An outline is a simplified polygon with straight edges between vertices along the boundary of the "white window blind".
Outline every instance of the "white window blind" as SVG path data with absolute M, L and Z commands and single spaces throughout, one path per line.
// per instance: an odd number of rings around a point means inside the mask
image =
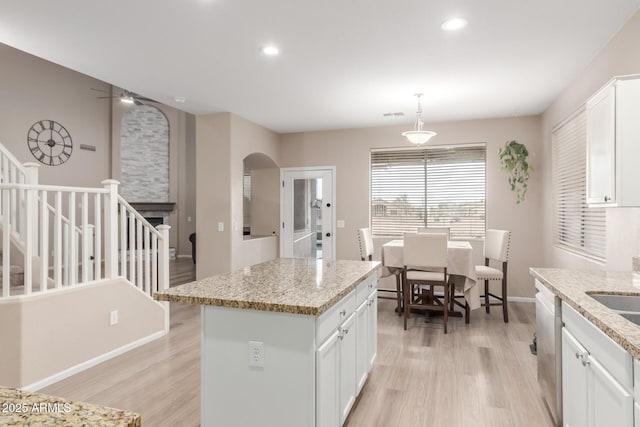
M 553 147 L 552 154 L 555 197 L 555 224 L 554 237 L 555 245 L 568 250 L 604 262 L 606 255 L 606 220 L 604 208 L 589 208 L 586 203 L 586 111 L 582 109 L 552 131 L 552 141 Z
M 473 145 L 450 148 L 434 147 L 410 150 L 383 150 L 371 152 L 371 221 L 372 231 L 375 236 L 400 236 L 405 232 L 415 232 L 418 227 L 450 227 L 452 238 L 484 238 L 485 224 L 485 172 L 486 166 L 484 146 Z

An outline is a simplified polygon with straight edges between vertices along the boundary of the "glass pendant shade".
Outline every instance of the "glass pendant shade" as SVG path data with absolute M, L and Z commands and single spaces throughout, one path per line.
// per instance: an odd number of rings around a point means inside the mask
M 420 145 L 424 144 L 428 141 L 434 136 L 437 135 L 436 132 L 424 130 L 422 129 L 423 125 L 423 121 L 421 115 L 422 111 L 420 103 L 420 97 L 424 94 L 420 93 L 414 94 L 418 99 L 418 108 L 416 116 L 416 121 L 414 125 L 414 129 L 410 131 L 403 132 L 402 135 L 410 142 L 416 145 Z

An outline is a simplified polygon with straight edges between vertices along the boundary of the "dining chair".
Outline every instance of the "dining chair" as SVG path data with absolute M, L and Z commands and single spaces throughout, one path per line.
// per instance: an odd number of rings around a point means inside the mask
M 379 298 L 384 299 L 395 299 L 397 304 L 396 312 L 400 315 L 402 314 L 402 297 L 401 274 L 401 269 L 398 268 L 394 269 L 389 269 L 390 273 L 395 276 L 396 284 L 396 290 L 391 289 L 379 288 L 378 293 Z M 374 247 L 371 229 L 369 228 L 358 229 L 358 238 L 361 260 L 364 261 L 366 260 L 371 261 L 373 260 Z M 382 293 L 395 293 L 395 296 L 387 296 Z
M 403 285 L 404 307 L 404 329 L 407 330 L 407 319 L 409 318 L 411 309 L 421 309 L 443 311 L 443 319 L 444 331 L 446 335 L 449 309 L 449 288 L 447 272 L 447 235 L 443 233 L 404 233 L 404 252 Z M 443 286 L 443 291 L 441 296 L 434 294 L 434 286 Z
M 486 232 L 483 252 L 485 260 L 485 264 L 475 266 L 477 281 L 484 280 L 484 305 L 487 313 L 490 313 L 490 306 L 501 305 L 503 309 L 503 314 L 504 322 L 508 323 L 507 294 L 507 269 L 509 254 L 510 238 L 511 232 L 505 230 L 487 229 Z M 498 296 L 490 292 L 489 287 L 489 281 L 500 280 L 502 284 L 502 295 Z M 491 261 L 502 263 L 501 269 L 490 266 Z M 490 297 L 493 298 L 499 302 L 490 302 Z
M 447 236 L 448 241 L 450 238 L 450 228 L 448 227 L 421 227 L 417 228 L 417 233 L 445 233 Z

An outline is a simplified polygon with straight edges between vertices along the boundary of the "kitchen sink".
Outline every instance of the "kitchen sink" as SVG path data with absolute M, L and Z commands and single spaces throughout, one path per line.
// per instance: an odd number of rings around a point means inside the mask
M 599 294 L 589 294 L 592 298 L 609 308 L 615 311 L 632 312 L 640 314 L 640 295 L 621 295 Z
M 622 295 L 600 294 L 590 294 L 590 296 L 600 303 L 613 310 L 620 315 L 633 323 L 640 325 L 640 295 Z
M 640 325 L 640 313 L 636 312 L 618 312 L 620 315 L 633 323 L 637 324 L 635 325 Z

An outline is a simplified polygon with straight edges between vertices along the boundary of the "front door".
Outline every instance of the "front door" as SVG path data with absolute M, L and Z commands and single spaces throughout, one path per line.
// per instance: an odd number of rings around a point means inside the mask
M 335 260 L 334 215 L 335 210 L 334 195 L 334 185 L 335 167 L 317 167 L 315 168 L 285 168 L 281 170 L 281 215 L 282 231 L 280 243 L 280 257 L 309 258 Z

